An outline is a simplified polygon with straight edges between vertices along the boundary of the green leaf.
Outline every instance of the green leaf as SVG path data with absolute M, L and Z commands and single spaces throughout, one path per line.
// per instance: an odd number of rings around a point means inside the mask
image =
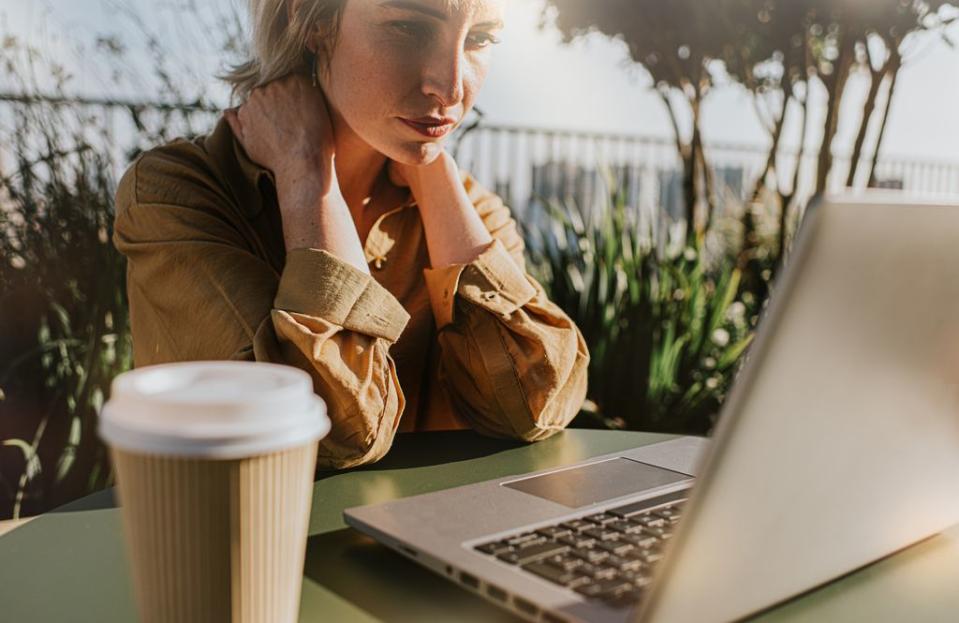
M 26 465 L 25 472 L 27 482 L 32 481 L 41 471 L 41 466 L 39 458 L 31 445 L 22 439 L 8 439 L 3 441 L 1 445 L 19 448 L 22 451 Z

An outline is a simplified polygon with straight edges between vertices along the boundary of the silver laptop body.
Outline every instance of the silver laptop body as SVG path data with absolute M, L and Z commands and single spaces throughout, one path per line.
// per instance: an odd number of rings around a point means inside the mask
M 580 463 L 344 511 L 346 523 L 527 620 L 618 622 L 633 620 L 670 622 L 729 621 L 756 613 L 959 523 L 959 207 L 942 201 L 906 199 L 897 193 L 879 193 L 821 200 L 808 209 L 794 251 L 763 318 L 755 344 L 724 407 L 712 441 L 685 437 Z M 625 606 L 591 599 L 475 548 L 613 509 L 638 509 L 686 496 L 695 476 L 695 487 L 638 603 Z

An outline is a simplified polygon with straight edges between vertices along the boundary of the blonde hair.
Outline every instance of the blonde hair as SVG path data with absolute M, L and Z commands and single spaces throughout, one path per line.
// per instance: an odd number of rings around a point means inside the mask
M 249 60 L 235 66 L 219 77 L 232 85 L 232 99 L 246 100 L 254 88 L 298 71 L 309 74 L 312 70 L 313 54 L 309 49 L 311 37 L 317 27 L 321 32 L 320 48 L 316 50 L 316 61 L 327 67 L 337 34 L 343 8 L 348 0 L 302 0 L 291 15 L 287 5 L 295 0 L 250 0 L 250 14 L 252 26 L 252 37 Z

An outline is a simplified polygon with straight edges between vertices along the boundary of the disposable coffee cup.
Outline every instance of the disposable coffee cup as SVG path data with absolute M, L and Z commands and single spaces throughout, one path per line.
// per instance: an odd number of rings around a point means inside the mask
M 99 435 L 108 444 L 116 475 L 124 536 L 140 620 L 146 622 L 292 622 L 297 620 L 318 442 L 331 429 L 324 402 L 314 394 L 311 376 L 295 368 L 275 364 L 244 362 L 191 362 L 145 367 L 119 375 L 112 383 L 111 396 L 99 417 Z

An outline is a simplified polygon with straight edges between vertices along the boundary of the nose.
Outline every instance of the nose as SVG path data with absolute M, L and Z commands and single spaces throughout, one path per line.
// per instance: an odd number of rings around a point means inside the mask
M 462 47 L 458 45 L 456 49 L 430 54 L 425 68 L 422 88 L 424 93 L 433 98 L 445 108 L 451 107 L 461 102 L 464 95 L 463 75 L 465 59 Z

